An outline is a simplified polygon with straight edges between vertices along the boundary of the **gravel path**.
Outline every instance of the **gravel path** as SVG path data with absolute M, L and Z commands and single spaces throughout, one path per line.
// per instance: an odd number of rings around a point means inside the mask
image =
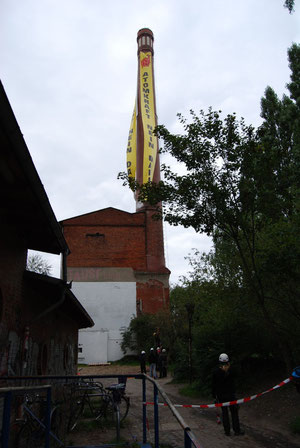
M 240 420 L 245 432 L 244 436 L 235 436 L 225 437 L 222 424 L 216 424 L 216 410 L 211 410 L 191 408 L 176 408 L 193 432 L 203 448 L 233 448 L 237 447 L 244 448 L 300 448 L 300 437 L 292 435 L 276 421 L 258 418 L 258 413 L 253 409 L 249 409 L 249 404 L 240 406 Z M 126 394 L 130 397 L 131 404 L 129 413 L 121 432 L 122 437 L 129 442 L 142 441 L 142 381 L 129 378 L 127 382 Z M 168 407 L 159 406 L 159 436 L 160 444 L 166 444 L 174 448 L 182 448 L 184 445 L 182 429 Z M 104 429 L 83 433 L 71 433 L 68 441 L 74 445 L 94 445 L 111 442 L 115 435 L 113 429 Z M 178 391 L 181 385 L 170 383 L 171 377 L 157 380 L 173 403 L 180 404 L 197 404 L 204 402 L 197 399 L 188 399 L 181 396 Z M 109 366 L 102 367 L 88 367 L 81 369 L 80 374 L 120 374 L 138 373 L 137 368 Z M 148 424 L 147 435 L 147 441 L 154 445 L 154 423 L 153 406 L 149 405 L 147 409 Z M 153 386 L 147 381 L 147 401 L 153 402 Z M 116 380 L 105 380 L 104 383 L 110 384 Z M 299 414 L 299 406 L 295 414 Z M 163 401 L 159 395 L 159 402 Z

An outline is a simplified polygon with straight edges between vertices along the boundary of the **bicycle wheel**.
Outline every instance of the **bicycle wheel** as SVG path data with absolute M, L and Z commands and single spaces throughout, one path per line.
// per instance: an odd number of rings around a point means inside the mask
M 35 422 L 31 420 L 27 420 L 22 427 L 17 435 L 16 442 L 16 448 L 38 448 L 42 447 L 45 442 L 45 433 Z
M 70 432 L 75 429 L 79 419 L 82 414 L 84 406 L 84 393 L 80 390 L 74 390 L 71 397 L 69 413 L 67 428 L 67 431 Z
M 120 415 L 120 422 L 122 422 L 126 417 L 128 413 L 130 405 L 130 402 L 129 397 L 125 396 L 121 396 L 121 400 L 119 404 L 118 403 Z
M 16 438 L 16 448 L 29 448 L 30 439 L 31 435 L 31 429 L 27 423 L 26 421 L 19 431 Z
M 108 395 L 105 391 L 101 383 L 99 384 L 95 383 L 92 388 L 86 396 L 86 404 L 87 402 L 86 408 L 90 415 L 87 415 L 85 411 L 83 415 L 93 417 L 96 419 L 100 419 L 99 418 L 104 415 L 107 404 L 107 395 Z
M 115 415 L 114 417 L 115 406 L 114 401 L 111 395 L 107 394 L 104 398 L 103 414 L 102 415 L 109 424 L 109 422 L 114 423 L 115 421 Z
M 51 432 L 55 437 L 54 437 L 50 435 L 50 447 L 53 448 L 63 446 L 63 442 L 61 441 L 62 427 L 63 427 L 61 410 L 59 406 L 57 406 L 52 409 L 51 414 L 50 426 Z M 58 440 L 54 439 L 56 437 Z
M 107 403 L 107 407 L 105 417 L 107 423 L 116 429 L 116 434 L 117 442 L 119 442 L 120 438 L 120 426 L 121 422 L 120 415 L 120 409 L 118 401 L 117 403 L 110 395 L 109 400 Z
M 120 439 L 120 409 L 119 404 L 121 403 L 114 403 L 114 419 L 116 427 L 116 431 L 117 443 L 119 443 Z

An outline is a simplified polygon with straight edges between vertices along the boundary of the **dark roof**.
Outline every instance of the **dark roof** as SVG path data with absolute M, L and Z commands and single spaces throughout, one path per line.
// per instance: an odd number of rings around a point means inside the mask
M 60 225 L 57 221 L 44 188 L 35 167 L 1 82 L 0 83 L 0 189 L 1 219 L 5 220 L 10 225 L 14 226 L 25 242 L 26 248 L 54 254 L 58 254 L 68 251 L 68 247 L 63 235 Z
M 93 320 L 78 300 L 71 290 L 71 284 L 69 284 L 60 279 L 37 273 L 25 270 L 24 275 L 24 279 L 25 285 L 34 289 L 39 292 L 42 301 L 43 297 L 48 304 L 46 308 L 47 312 L 56 309 L 63 312 L 74 319 L 78 324 L 78 328 L 85 328 L 94 326 Z M 49 307 L 49 297 L 53 302 Z M 61 294 L 65 291 L 65 295 Z

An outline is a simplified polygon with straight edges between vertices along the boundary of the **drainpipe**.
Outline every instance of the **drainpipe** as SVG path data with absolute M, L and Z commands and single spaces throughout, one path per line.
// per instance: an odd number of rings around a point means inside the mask
M 67 250 L 62 253 L 62 279 L 66 284 L 67 280 L 67 257 L 69 253 L 69 251 Z
M 58 307 L 65 301 L 66 293 L 66 288 L 69 288 L 70 290 L 70 285 L 69 285 L 65 283 L 62 286 L 60 299 L 52 305 L 37 316 L 31 321 L 30 325 L 34 323 L 42 317 L 43 317 Z

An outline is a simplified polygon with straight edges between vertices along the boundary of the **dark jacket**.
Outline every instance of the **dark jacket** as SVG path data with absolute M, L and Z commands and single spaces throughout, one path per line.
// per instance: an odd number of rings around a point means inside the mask
M 161 354 L 160 352 L 159 359 L 159 363 L 162 368 L 168 367 L 167 366 L 167 353 L 163 352 Z
M 149 364 L 156 363 L 157 361 L 156 353 L 155 353 L 153 349 L 153 351 L 151 350 L 148 358 Z
M 231 368 L 226 372 L 220 368 L 218 368 L 213 372 L 212 385 L 212 394 L 219 402 L 230 401 L 235 400 L 235 375 Z
M 146 361 L 146 354 L 140 354 L 140 358 L 138 359 L 140 359 L 140 363 L 144 365 L 145 365 Z

